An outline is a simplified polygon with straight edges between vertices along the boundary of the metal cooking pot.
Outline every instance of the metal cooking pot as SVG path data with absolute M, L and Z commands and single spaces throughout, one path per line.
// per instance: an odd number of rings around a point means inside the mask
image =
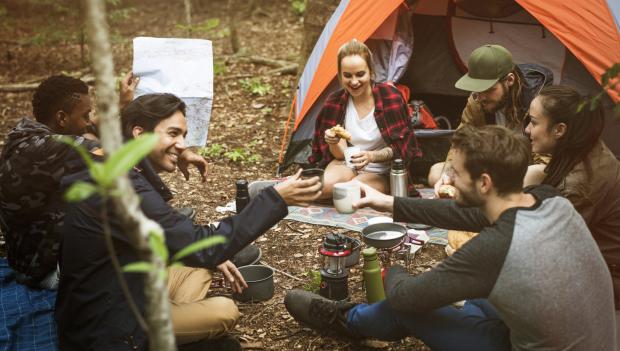
M 244 289 L 241 294 L 234 293 L 232 297 L 241 302 L 256 302 L 271 299 L 274 294 L 274 288 L 273 271 L 271 268 L 261 265 L 249 265 L 247 266 L 238 267 L 238 269 L 247 283 L 248 288 Z
M 362 230 L 363 240 L 366 245 L 380 249 L 391 248 L 401 243 L 407 231 L 405 227 L 396 223 L 378 223 L 376 224 L 370 225 Z

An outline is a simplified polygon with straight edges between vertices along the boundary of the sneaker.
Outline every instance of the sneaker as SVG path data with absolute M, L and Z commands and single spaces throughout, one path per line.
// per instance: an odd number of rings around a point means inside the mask
M 181 207 L 183 208 L 178 208 L 177 211 L 178 212 L 183 215 L 187 217 L 191 220 L 193 220 L 194 219 L 196 215 L 196 211 L 192 208 L 188 207 Z
M 250 244 L 235 254 L 231 261 L 235 266 L 239 267 L 256 264 L 260 259 L 262 255 L 260 248 L 252 244 Z
M 195 342 L 189 344 L 179 345 L 178 348 L 179 351 L 243 351 L 240 342 L 233 336 L 228 335 L 217 339 L 207 339 Z
M 357 304 L 339 301 L 333 301 L 314 293 L 298 289 L 294 289 L 287 293 L 284 300 L 285 306 L 291 316 L 300 323 L 322 331 L 334 331 L 340 334 L 348 336 L 353 336 L 351 332 L 347 327 L 345 313 Z

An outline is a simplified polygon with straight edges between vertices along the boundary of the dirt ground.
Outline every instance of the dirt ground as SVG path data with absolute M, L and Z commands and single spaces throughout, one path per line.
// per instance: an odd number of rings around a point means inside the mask
M 295 75 L 261 75 L 274 67 L 245 62 L 232 56 L 230 41 L 226 33 L 226 0 L 194 1 L 193 23 L 199 24 L 215 18 L 222 20 L 217 27 L 197 31 L 194 37 L 212 40 L 216 65 L 221 72 L 216 74 L 214 103 L 209 132 L 209 145 L 220 144 L 228 151 L 253 145 L 247 156 L 260 156 L 257 162 L 235 162 L 224 156 L 210 157 L 209 177 L 205 184 L 201 183 L 196 172 L 187 183 L 179 172 L 163 176 L 176 196 L 171 205 L 178 207 L 194 207 L 198 212 L 197 223 L 208 223 L 224 217 L 214 209 L 233 199 L 235 179 L 253 180 L 274 178 L 284 128 L 295 84 Z M 234 333 L 244 341 L 246 349 L 287 350 L 359 350 L 369 348 L 380 348 L 388 350 L 428 350 L 421 342 L 409 337 L 401 342 L 385 343 L 353 340 L 320 334 L 297 324 L 286 311 L 282 302 L 287 289 L 307 286 L 313 281 L 307 272 L 319 269 L 321 262 L 317 249 L 323 235 L 337 229 L 284 220 L 256 241 L 263 253 L 263 261 L 276 268 L 298 278 L 294 279 L 279 273 L 275 274 L 276 288 L 275 296 L 269 301 L 253 304 L 238 304 L 243 316 Z M 51 74 L 81 72 L 86 74 L 90 70 L 82 62 L 79 41 L 79 19 L 77 9 L 40 5 L 45 1 L 23 3 L 17 0 L 7 0 L 4 6 L 5 14 L 0 13 L 0 84 L 37 82 Z M 247 54 L 293 62 L 297 61 L 301 45 L 303 25 L 302 18 L 295 14 L 289 1 L 264 0 L 255 2 L 259 7 L 252 9 L 241 8 L 237 25 L 242 49 Z M 115 64 L 118 75 L 130 69 L 132 60 L 132 38 L 137 36 L 184 37 L 184 10 L 181 0 L 174 3 L 161 0 L 122 1 L 112 11 L 111 26 Z M 5 135 L 20 117 L 31 116 L 31 92 L 0 93 L 0 147 L 4 145 Z M 411 273 L 424 272 L 445 257 L 442 246 L 426 245 L 409 265 Z M 349 287 L 353 301 L 364 301 L 360 264 L 350 270 Z M 242 79 L 247 76 L 259 77 L 262 85 L 271 85 L 270 91 L 264 96 L 253 94 L 243 87 Z M 226 288 L 214 288 L 213 294 L 230 295 Z M 54 14 L 53 24 L 42 13 Z M 350 236 L 360 237 L 359 233 L 345 232 Z

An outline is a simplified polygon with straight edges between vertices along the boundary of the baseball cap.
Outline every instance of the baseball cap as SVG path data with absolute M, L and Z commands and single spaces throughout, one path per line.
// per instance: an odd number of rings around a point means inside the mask
M 474 50 L 471 54 L 468 60 L 468 72 L 455 83 L 455 87 L 462 90 L 477 92 L 481 92 L 490 88 L 500 79 L 511 71 L 514 66 L 512 59 L 512 54 L 505 48 L 499 45 L 484 45 Z

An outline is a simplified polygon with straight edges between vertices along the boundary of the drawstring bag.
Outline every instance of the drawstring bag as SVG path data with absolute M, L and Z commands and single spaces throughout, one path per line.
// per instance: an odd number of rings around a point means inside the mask
M 413 128 L 418 129 L 437 129 L 438 127 L 436 123 L 432 114 L 426 104 L 421 100 L 414 100 L 408 105 L 412 111 L 410 115 Z
M 411 124 L 414 129 L 437 129 L 438 127 L 430 110 L 425 103 L 421 100 L 414 100 L 407 104 L 408 113 L 410 117 Z M 404 85 L 400 84 L 395 84 L 395 86 L 400 92 L 405 102 L 408 102 L 410 97 L 410 91 L 408 87 Z

